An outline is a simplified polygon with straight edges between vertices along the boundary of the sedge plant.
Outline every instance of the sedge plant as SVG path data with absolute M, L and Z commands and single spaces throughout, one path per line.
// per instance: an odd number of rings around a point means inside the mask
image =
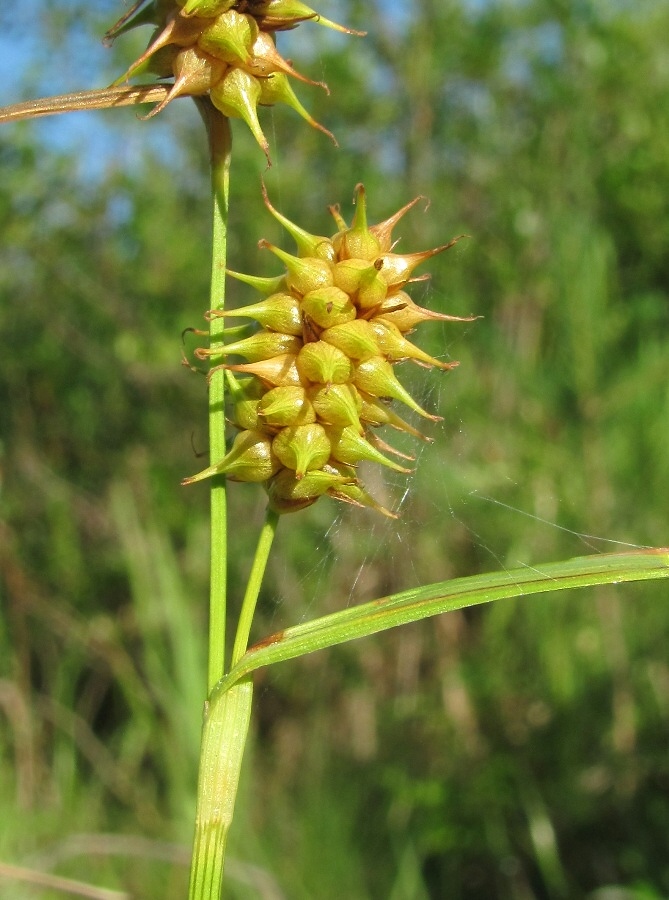
M 295 245 L 291 252 L 262 240 L 260 246 L 275 256 L 280 264 L 277 276 L 261 277 L 227 269 L 227 230 L 232 151 L 230 119 L 243 120 L 260 147 L 259 163 L 271 164 L 269 145 L 262 128 L 258 107 L 286 104 L 330 139 L 331 133 L 307 112 L 291 86 L 296 81 L 328 88 L 303 76 L 276 48 L 275 32 L 318 24 L 358 37 L 363 35 L 326 19 L 299 0 L 139 0 L 106 35 L 110 41 L 141 25 L 154 28 L 148 46 L 112 87 L 17 105 L 0 111 L 0 122 L 81 109 L 152 103 L 144 119 L 153 117 L 178 97 L 193 97 L 200 111 L 209 143 L 213 205 L 211 288 L 206 315 L 209 325 L 207 345 L 196 350 L 192 367 L 206 367 L 209 414 L 209 466 L 183 480 L 184 485 L 207 482 L 211 497 L 211 561 L 208 671 L 189 900 L 214 900 L 222 895 L 226 843 L 233 817 L 240 771 L 252 712 L 254 670 L 440 613 L 501 599 L 594 585 L 661 578 L 669 575 L 669 550 L 656 549 L 590 557 L 430 584 L 290 627 L 250 645 L 255 608 L 274 537 L 281 518 L 322 500 L 367 507 L 388 518 L 397 516 L 368 493 L 357 472 L 360 462 L 373 462 L 399 473 L 409 473 L 412 460 L 385 440 L 392 429 L 429 444 L 429 424 L 439 418 L 414 400 L 396 375 L 394 363 L 407 360 L 444 374 L 458 364 L 426 354 L 410 338 L 417 326 L 434 321 L 472 321 L 422 308 L 409 296 L 410 284 L 426 275 L 413 273 L 431 257 L 450 248 L 458 237 L 427 251 L 396 253 L 396 227 L 421 198 L 413 199 L 389 217 L 370 225 L 364 185 L 355 186 L 355 212 L 350 221 L 333 205 L 334 233 L 312 233 L 281 215 L 262 186 L 266 210 L 283 226 Z M 226 658 L 227 483 L 251 482 L 266 493 L 266 514 L 237 618 L 230 659 Z M 225 308 L 226 274 L 245 283 L 256 294 L 248 305 L 233 311 Z M 402 416 L 401 406 L 425 422 L 427 434 Z

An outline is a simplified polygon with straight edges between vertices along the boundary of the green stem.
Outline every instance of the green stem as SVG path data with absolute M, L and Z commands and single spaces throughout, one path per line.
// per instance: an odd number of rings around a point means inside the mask
M 237 684 L 214 704 L 208 703 L 203 731 L 199 779 L 195 835 L 191 871 L 189 900 L 219 900 L 221 894 L 227 838 L 234 813 L 234 807 L 250 720 L 252 697 L 252 680 L 246 679 Z M 278 515 L 268 508 L 264 525 L 261 531 L 241 610 L 233 652 L 233 665 L 245 653 L 254 612 L 267 562 L 278 522 Z
M 246 651 L 252 622 L 259 593 L 278 522 L 278 515 L 268 507 L 265 521 L 259 537 L 251 572 L 249 576 L 240 614 L 233 650 L 232 661 L 233 666 L 239 661 Z
M 207 128 L 210 152 L 213 201 L 213 240 L 210 303 L 210 309 L 222 309 L 224 305 L 231 140 L 229 120 L 217 111 L 209 101 L 202 99 L 198 105 Z M 208 695 L 225 672 L 225 645 L 227 566 L 227 519 L 225 477 L 218 476 L 211 480 L 211 548 L 208 683 Z M 209 386 L 209 441 L 210 463 L 215 463 L 225 455 L 225 410 L 224 405 L 225 379 L 223 369 L 212 373 Z M 223 343 L 224 319 L 213 317 L 210 324 L 210 348 Z
M 189 900 L 220 900 L 227 838 L 232 820 L 241 766 L 250 720 L 253 683 L 248 679 L 237 684 L 215 705 L 208 708 L 203 729 L 194 845 L 190 877 Z

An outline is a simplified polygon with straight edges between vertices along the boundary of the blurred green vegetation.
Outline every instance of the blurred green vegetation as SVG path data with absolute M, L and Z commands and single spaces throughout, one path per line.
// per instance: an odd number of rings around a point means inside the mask
M 348 216 L 355 182 L 366 183 L 373 219 L 383 219 L 418 193 L 431 199 L 428 215 L 416 210 L 403 222 L 401 248 L 422 250 L 465 231 L 471 237 L 429 265 L 433 282 L 414 286 L 413 298 L 443 311 L 485 316 L 473 325 L 423 325 L 418 343 L 462 362 L 447 376 L 402 366 L 426 404 L 445 416 L 434 445 L 422 448 L 398 524 L 325 501 L 282 522 L 259 612 L 257 635 L 413 584 L 637 544 L 666 545 L 669 486 L 669 97 L 668 6 L 662 2 L 417 0 L 401 5 L 340 0 L 322 12 L 370 32 L 366 39 L 342 38 L 308 24 L 278 41 L 308 75 L 328 80 L 333 96 L 302 88 L 305 103 L 339 138 L 339 152 L 282 108 L 263 117 L 274 148 L 272 170 L 241 126 L 235 128 L 230 266 L 273 275 L 276 261 L 256 249 L 260 236 L 290 246 L 261 204 L 260 174 L 280 210 L 317 234 L 328 230 L 327 205 L 339 201 Z M 204 379 L 180 367 L 182 329 L 201 326 L 207 299 L 210 212 L 203 133 L 192 105 L 182 100 L 145 125 L 129 110 L 93 116 L 85 134 L 114 137 L 59 152 L 47 122 L 0 130 L 0 336 L 0 439 L 2 487 L 0 498 L 0 860 L 110 887 L 134 898 L 183 898 L 193 812 L 204 667 L 208 561 L 206 489 L 178 487 L 180 478 L 199 469 L 206 438 Z M 233 839 L 229 897 L 376 900 L 656 900 L 669 895 L 669 614 L 665 586 L 647 585 L 512 602 L 448 616 L 259 673 L 253 740 Z M 111 23 L 112 7 L 40 1 L 41 28 L 76 74 L 74 40 L 92 39 Z M 232 485 L 231 598 L 240 596 L 263 511 L 263 493 L 254 486 Z M 61 894 L 0 880 L 0 897 L 53 899 Z M 407 481 L 369 473 L 375 494 L 400 499 Z M 50 55 L 30 67 L 24 88 L 49 85 Z M 110 57 L 120 72 L 132 51 L 120 41 Z M 231 303 L 249 302 L 251 290 L 233 283 Z

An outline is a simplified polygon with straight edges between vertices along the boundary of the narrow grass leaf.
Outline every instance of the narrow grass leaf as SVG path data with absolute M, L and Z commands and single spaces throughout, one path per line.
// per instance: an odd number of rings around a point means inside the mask
M 224 693 L 241 678 L 260 667 L 276 663 L 442 613 L 502 599 L 581 587 L 647 580 L 669 577 L 669 548 L 656 548 L 620 554 L 609 554 L 585 557 L 554 563 L 455 579 L 409 590 L 288 628 L 266 638 L 252 647 L 219 683 L 210 700 Z

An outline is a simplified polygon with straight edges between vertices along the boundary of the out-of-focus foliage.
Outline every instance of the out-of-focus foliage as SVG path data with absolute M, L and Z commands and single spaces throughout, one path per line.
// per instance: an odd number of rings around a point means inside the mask
M 280 50 L 333 89 L 330 99 L 305 89 L 305 104 L 339 137 L 340 152 L 285 110 L 266 114 L 275 166 L 264 174 L 274 203 L 314 233 L 327 227 L 327 203 L 348 204 L 357 180 L 366 183 L 372 217 L 380 220 L 419 192 L 432 199 L 429 212 L 412 212 L 407 246 L 431 246 L 464 231 L 472 237 L 430 265 L 432 284 L 413 287 L 415 300 L 455 314 L 481 313 L 485 319 L 468 326 L 425 326 L 424 348 L 462 360 L 447 379 L 405 365 L 426 402 L 446 417 L 435 444 L 421 451 L 399 525 L 323 503 L 282 523 L 260 611 L 258 634 L 415 583 L 605 549 L 607 543 L 577 534 L 642 544 L 667 544 L 669 404 L 669 66 L 666 4 L 596 2 L 342 2 L 322 11 L 370 34 L 363 40 L 333 36 L 308 25 L 279 38 Z M 2 493 L 0 497 L 1 630 L 0 858 L 125 890 L 135 897 L 182 897 L 187 876 L 171 841 L 187 848 L 191 827 L 203 670 L 207 561 L 207 491 L 177 484 L 203 463 L 194 454 L 205 447 L 205 380 L 180 367 L 182 328 L 200 327 L 207 302 L 209 213 L 204 139 L 196 116 L 182 100 L 146 125 L 126 111 L 91 117 L 83 146 L 45 122 L 0 132 L 0 282 Z M 500 604 L 434 621 L 259 674 L 255 740 L 234 838 L 237 859 L 259 864 L 291 898 L 651 899 L 669 894 L 666 834 L 669 827 L 669 614 L 662 585 Z M 257 239 L 285 240 L 262 207 L 259 185 L 265 162 L 242 129 L 235 129 L 229 265 L 240 271 L 276 272 L 272 259 L 256 250 Z M 232 598 L 240 595 L 264 501 L 252 486 L 232 485 Z M 65 0 L 34 5 L 61 22 L 59 54 L 83 47 L 89 5 L 77 4 L 75 29 Z M 269 896 L 242 866 L 230 896 Z M 52 56 L 30 63 L 28 79 L 43 88 Z M 153 839 L 129 857 L 123 834 Z M 374 492 L 401 497 L 404 478 Z M 113 152 L 95 140 L 97 122 L 104 137 L 114 131 Z M 231 303 L 248 302 L 250 292 L 235 283 Z

